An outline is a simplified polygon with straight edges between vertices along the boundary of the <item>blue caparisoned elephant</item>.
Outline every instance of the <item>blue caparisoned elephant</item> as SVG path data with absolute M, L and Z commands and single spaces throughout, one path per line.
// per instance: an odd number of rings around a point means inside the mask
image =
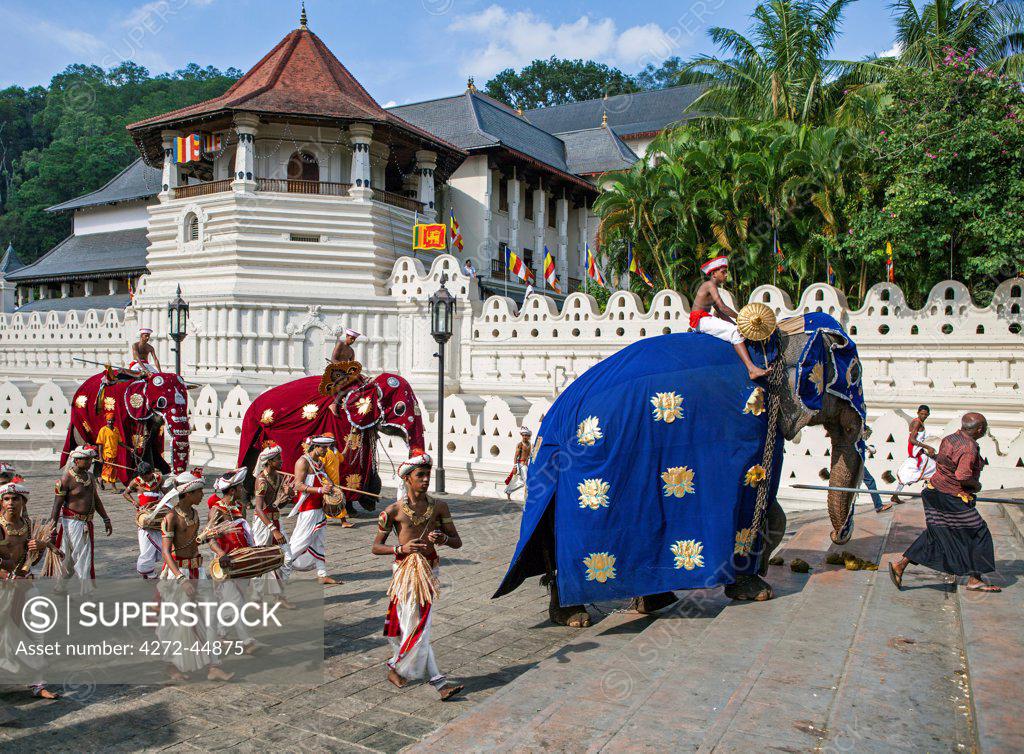
M 776 499 L 784 442 L 806 425 L 823 425 L 831 441 L 831 484 L 856 487 L 863 472 L 862 439 L 864 412 L 860 365 L 855 346 L 835 318 L 816 313 L 783 321 L 767 344 L 748 343 L 754 361 L 777 361 L 777 377 L 752 382 L 730 344 L 702 333 L 670 334 L 638 341 L 592 367 L 557 398 L 542 422 L 535 441 L 518 546 L 496 597 L 510 592 L 530 576 L 545 575 L 551 591 L 551 620 L 568 625 L 589 625 L 585 603 L 632 597 L 641 613 L 660 609 L 674 601 L 673 591 L 723 585 L 732 599 L 764 600 L 773 595 L 764 579 L 768 559 L 785 534 L 786 517 Z M 853 527 L 852 494 L 831 492 L 827 500 L 835 543 L 847 542 Z M 775 433 L 769 438 L 771 406 L 777 404 Z M 761 527 L 753 523 L 761 487 Z

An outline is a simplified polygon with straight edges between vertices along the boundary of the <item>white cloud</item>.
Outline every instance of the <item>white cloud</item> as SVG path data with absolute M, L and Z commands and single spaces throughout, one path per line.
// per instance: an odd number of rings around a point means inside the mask
M 211 4 L 216 0 L 153 0 L 128 11 L 121 23 L 125 28 L 142 27 L 152 32 L 155 27 L 162 27 L 172 18 L 177 16 L 186 17 L 190 7 L 203 7 Z
M 383 108 L 388 108 L 395 107 L 398 103 L 394 100 L 390 100 L 383 104 Z
M 106 45 L 98 37 L 83 31 L 62 27 L 47 21 L 39 21 L 35 24 L 37 33 L 44 36 L 55 43 L 78 55 L 85 56 L 93 56 L 106 49 Z
M 877 57 L 897 57 L 903 52 L 903 45 L 898 41 L 893 44 L 893 46 L 887 50 L 883 51 L 877 53 Z
M 614 21 L 609 18 L 596 19 L 585 15 L 573 21 L 555 25 L 530 11 L 510 11 L 496 3 L 477 13 L 462 17 L 450 25 L 450 31 L 465 33 L 470 47 L 460 63 L 460 73 L 484 79 L 507 67 L 520 68 L 535 60 L 551 57 L 591 59 L 634 70 L 649 62 L 659 63 L 671 54 L 674 47 L 666 33 L 655 23 L 631 27 L 619 32 Z

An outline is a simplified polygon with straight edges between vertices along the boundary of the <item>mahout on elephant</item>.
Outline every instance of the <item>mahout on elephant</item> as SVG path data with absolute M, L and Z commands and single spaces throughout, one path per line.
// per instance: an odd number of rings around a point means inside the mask
M 192 386 L 175 373 L 136 371 L 109 367 L 104 371 L 85 380 L 72 397 L 71 417 L 60 462 L 62 466 L 67 462 L 68 454 L 78 446 L 95 444 L 107 415 L 114 414 L 114 423 L 125 443 L 118 448 L 114 468 L 120 482 L 126 485 L 134 476 L 134 469 L 143 461 L 164 473 L 173 470 L 177 474 L 187 469 L 190 452 L 190 425 L 188 411 L 188 389 Z M 164 459 L 165 433 L 170 437 L 171 451 L 170 464 Z
M 416 397 L 409 383 L 398 374 L 384 373 L 372 378 L 363 373 L 358 362 L 336 362 L 329 365 L 324 375 L 301 378 L 267 390 L 255 399 L 244 415 L 237 464 L 253 470 L 260 451 L 270 442 L 282 447 L 282 470 L 290 474 L 303 452 L 302 443 L 309 437 L 328 434 L 334 437 L 340 458 L 339 475 L 346 506 L 350 508 L 356 501 L 367 510 L 373 510 L 382 485 L 379 473 L 376 448 L 378 432 L 402 437 L 414 452 L 424 452 L 423 422 Z
M 686 332 L 643 339 L 610 356 L 580 376 L 556 399 L 544 418 L 535 440 L 518 546 L 495 598 L 511 592 L 530 576 L 540 575 L 550 590 L 549 614 L 554 623 L 590 625 L 584 604 L 629 597 L 640 612 L 652 612 L 674 603 L 676 590 L 724 586 L 727 596 L 739 600 L 765 600 L 773 595 L 765 578 L 768 560 L 785 533 L 786 517 L 776 497 L 785 445 L 805 426 L 823 425 L 831 442 L 831 484 L 856 488 L 862 475 L 864 410 L 860 366 L 855 345 L 836 320 L 819 312 L 784 320 L 775 332 L 774 314 L 760 304 L 773 334 L 761 344 L 751 343 L 751 355 L 763 365 L 775 364 L 768 377 L 752 382 L 729 344 L 706 334 Z M 828 506 L 834 543 L 846 543 L 853 532 L 853 494 L 829 491 Z

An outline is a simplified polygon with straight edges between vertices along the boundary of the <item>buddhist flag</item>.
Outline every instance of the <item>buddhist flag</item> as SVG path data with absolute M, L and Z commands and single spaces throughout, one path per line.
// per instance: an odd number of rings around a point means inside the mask
M 836 281 L 836 276 L 833 268 L 830 262 L 827 265 L 827 281 L 829 285 L 835 287 Z
M 451 241 L 452 247 L 459 250 L 460 252 L 464 250 L 464 245 L 460 230 L 460 227 L 454 215 L 454 211 L 450 209 L 450 219 Z
M 198 161 L 201 159 L 200 139 L 198 134 L 188 134 L 190 135 L 175 138 L 175 162 L 180 164 Z
M 509 248 L 506 248 L 506 268 L 525 282 L 532 284 L 535 278 L 534 274 L 527 266 L 524 261 Z
M 591 251 L 587 243 L 585 247 L 587 266 L 587 272 L 588 276 L 601 286 L 606 286 L 605 280 L 597 264 L 596 258 Z
M 655 286 L 640 265 L 633 253 L 633 246 L 632 242 L 627 242 L 628 270 L 631 273 L 637 274 L 643 281 L 647 285 L 652 288 Z
M 775 253 L 776 269 L 777 273 L 781 273 L 784 271 L 785 257 L 777 238 L 776 239 L 776 248 Z
M 413 250 L 444 251 L 447 249 L 446 240 L 446 226 L 442 223 L 433 223 L 431 224 L 415 224 L 413 227 Z
M 886 248 L 886 275 L 888 282 L 892 283 L 895 281 L 894 266 L 893 253 L 891 243 L 887 241 Z
M 204 134 L 203 139 L 203 152 L 207 154 L 212 154 L 220 151 L 222 147 L 222 136 L 219 134 Z
M 544 249 L 545 253 L 544 266 L 544 277 L 549 286 L 559 294 L 562 292 L 556 276 L 556 266 L 553 258 L 545 245 Z

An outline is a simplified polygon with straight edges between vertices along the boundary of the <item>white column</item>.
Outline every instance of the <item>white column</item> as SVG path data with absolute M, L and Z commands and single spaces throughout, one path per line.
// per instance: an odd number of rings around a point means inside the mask
M 578 256 L 577 268 L 579 277 L 584 283 L 585 287 L 589 289 L 589 281 L 586 277 L 586 267 L 587 263 L 585 250 L 588 242 L 587 235 L 587 217 L 588 211 L 585 202 L 584 205 L 576 209 L 577 220 L 578 238 L 577 246 Z
M 493 213 L 492 206 L 494 187 L 494 171 L 488 166 L 486 171 L 485 192 L 483 200 L 483 220 L 482 241 L 478 248 L 480 254 L 479 258 L 474 259 L 478 274 L 481 278 L 490 274 L 492 259 L 496 258 L 497 243 L 493 236 Z
M 39 300 L 43 300 L 47 298 L 48 294 L 47 287 L 44 285 L 39 285 Z
M 544 238 L 546 226 L 546 193 L 541 182 L 533 193 L 534 219 L 535 233 L 534 242 L 535 254 L 533 262 L 538 289 L 546 289 L 547 285 L 544 275 Z
M 414 169 L 414 171 L 404 176 L 402 191 L 403 195 L 411 199 L 417 199 L 419 191 L 419 178 Z
M 437 156 L 435 152 L 428 150 L 417 150 L 416 155 L 416 169 L 419 179 L 417 199 L 424 205 L 424 214 L 429 223 L 436 219 L 434 174 L 436 167 Z
M 17 304 L 20 308 L 24 303 L 24 289 L 20 286 L 16 288 Z
M 564 196 L 557 200 L 556 209 L 556 229 L 558 236 L 558 246 L 556 258 L 556 264 L 559 280 L 564 293 L 569 293 L 568 246 L 568 232 L 567 234 L 569 202 Z
M 117 284 L 116 279 L 112 278 L 108 280 L 108 295 L 115 295 L 117 292 Z
M 356 199 L 368 200 L 372 197 L 370 155 L 370 150 L 372 141 L 373 125 L 361 123 L 354 123 L 348 126 L 349 137 L 352 147 L 352 153 L 350 183 L 351 184 L 350 195 Z
M 514 177 L 507 180 L 509 226 L 508 239 L 508 244 L 512 251 L 521 255 L 518 236 L 519 226 L 520 191 L 520 181 L 516 178 L 514 172 Z
M 71 287 L 69 283 L 61 283 L 60 290 L 60 298 L 68 298 L 70 295 L 70 291 Z
M 237 113 L 234 117 L 234 124 L 238 140 L 235 154 L 234 167 L 232 178 L 232 189 L 237 192 L 250 193 L 256 191 L 255 158 L 255 138 L 259 123 L 259 117 L 251 113 Z
M 171 130 L 161 131 L 163 154 L 162 179 L 161 191 L 159 197 L 161 203 L 173 198 L 175 188 L 181 185 L 181 173 L 179 165 L 175 161 L 174 155 L 175 139 L 181 134 L 177 131 Z
M 94 295 L 95 281 L 84 281 L 84 292 L 85 296 L 90 296 Z

